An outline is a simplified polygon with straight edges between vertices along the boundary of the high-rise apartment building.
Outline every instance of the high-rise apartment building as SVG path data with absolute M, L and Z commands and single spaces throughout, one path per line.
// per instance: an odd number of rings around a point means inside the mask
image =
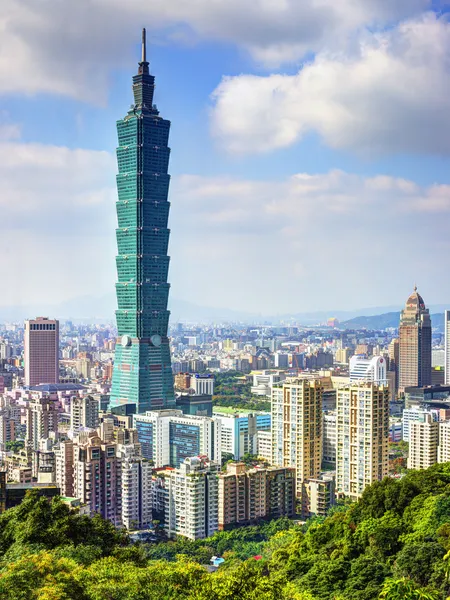
M 170 151 L 168 144 L 170 122 L 162 118 L 153 102 L 155 79 L 149 72 L 149 64 L 146 58 L 145 29 L 142 44 L 142 56 L 137 74 L 133 78 L 134 103 L 126 116 L 117 123 L 119 143 L 117 154 L 119 172 L 117 176 L 118 198 L 117 205 L 118 227 L 116 231 L 118 250 L 117 263 L 118 281 L 116 288 L 118 307 L 116 314 L 119 339 L 116 345 L 110 405 L 135 404 L 139 413 L 154 409 L 170 408 L 175 405 L 168 333 L 169 312 L 167 308 L 169 289 L 168 276 L 169 260 L 168 251 L 169 233 L 168 224 L 169 204 L 168 200 L 169 180 L 168 167 Z
M 90 514 L 97 514 L 119 526 L 121 525 L 121 511 L 120 460 L 117 454 L 117 445 L 113 442 L 103 442 L 96 431 L 90 433 L 85 432 L 80 435 L 73 446 L 74 451 L 73 458 L 73 496 L 88 506 Z
M 444 347 L 444 358 L 445 380 L 445 385 L 450 385 L 450 310 L 445 310 L 444 317 L 444 340 L 445 338 Z
M 24 366 L 25 386 L 32 386 L 42 384 L 47 384 L 58 383 L 59 379 L 59 322 L 56 320 L 51 320 L 45 317 L 37 317 L 36 319 L 25 321 L 24 349 Z
M 15 440 L 16 423 L 16 419 L 14 415 L 14 411 L 12 407 L 8 406 L 4 406 L 4 407 L 0 409 L 0 451 L 6 451 L 6 444 L 11 441 Z
M 232 456 L 234 460 L 240 460 L 246 453 L 257 454 L 257 436 L 259 431 L 270 431 L 271 427 L 271 417 L 270 413 L 261 412 L 255 413 L 236 413 L 231 415 L 222 413 L 219 408 L 214 414 L 214 418 L 221 423 L 221 452 Z
M 75 436 L 81 429 L 86 428 L 96 429 L 99 424 L 99 400 L 89 395 L 83 398 L 75 397 L 71 398 L 70 413 L 70 428 Z
M 413 292 L 406 301 L 406 305 L 401 314 L 399 330 L 399 391 L 403 393 L 406 387 L 419 387 L 431 384 L 431 348 L 432 336 L 431 321 L 428 308 L 426 309 L 424 301 L 415 287 Z
M 320 378 L 309 379 L 294 378 L 273 386 L 272 392 L 272 464 L 284 467 L 292 467 L 296 469 L 296 490 L 297 496 L 302 496 L 302 485 L 306 480 L 319 477 L 320 473 L 322 456 L 322 408 L 323 384 Z
M 324 411 L 323 416 L 323 450 L 322 459 L 325 466 L 336 468 L 336 443 L 337 419 L 335 411 Z
M 181 410 L 162 410 L 160 411 L 148 411 L 144 414 L 134 415 L 133 422 L 138 434 L 139 443 L 141 444 L 143 457 L 152 461 L 156 467 L 170 466 L 178 468 L 185 458 L 201 455 L 206 456 L 210 459 L 220 463 L 222 454 L 221 439 L 221 423 L 218 419 L 200 416 L 184 415 Z
M 382 479 L 388 475 L 389 410 L 389 386 L 381 386 L 368 382 L 360 382 L 337 388 L 337 425 L 336 440 L 337 444 L 336 457 L 337 474 L 336 479 L 336 491 L 356 500 L 360 497 L 366 486 Z
M 262 519 L 278 518 L 282 516 L 293 516 L 295 512 L 295 470 L 291 468 L 275 467 L 247 469 L 244 463 L 228 463 L 226 472 L 219 474 L 218 510 L 219 530 L 224 530 L 234 526 L 255 523 Z
M 165 525 L 169 538 L 180 535 L 193 540 L 206 538 L 214 534 L 218 529 L 218 474 L 221 466 L 203 457 L 192 457 L 185 460 L 178 469 L 168 472 L 166 480 L 168 493 L 166 506 Z
M 369 359 L 364 356 L 356 355 L 351 357 L 349 365 L 350 382 L 363 381 L 368 381 L 380 384 L 387 384 L 387 366 L 385 357 L 375 356 Z
M 28 448 L 35 451 L 39 451 L 40 440 L 48 438 L 53 435 L 56 439 L 58 432 L 58 411 L 53 400 L 44 396 L 30 401 L 26 411 L 26 444 Z
M 426 469 L 437 462 L 438 455 L 439 433 L 439 422 L 434 421 L 432 413 L 422 412 L 417 420 L 411 421 L 409 425 L 409 452 L 407 464 L 409 469 Z
M 140 528 L 149 527 L 152 521 L 152 467 L 150 462 L 141 458 L 140 451 L 140 447 L 138 443 L 125 444 L 127 445 L 117 444 L 117 455 L 120 460 L 121 506 L 121 524 L 129 530 Z
M 438 463 L 443 463 L 450 462 L 450 421 L 447 421 L 439 423 L 439 439 L 437 459 Z

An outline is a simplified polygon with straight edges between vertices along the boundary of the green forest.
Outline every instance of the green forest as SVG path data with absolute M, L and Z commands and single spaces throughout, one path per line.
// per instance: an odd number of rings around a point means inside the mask
M 337 506 L 326 519 L 311 519 L 305 526 L 295 525 L 286 519 L 216 534 L 208 539 L 195 542 L 183 540 L 150 544 L 131 544 L 127 535 L 99 517 L 89 518 L 72 511 L 58 499 L 46 500 L 35 491 L 30 492 L 22 504 L 0 515 L 0 599 L 5 600 L 169 600 L 176 599 L 203 600 L 376 600 L 448 599 L 450 593 L 450 464 L 439 464 L 425 471 L 410 471 L 401 479 L 386 479 L 367 488 L 359 502 Z M 209 573 L 205 568 L 214 554 L 227 559 L 217 572 Z

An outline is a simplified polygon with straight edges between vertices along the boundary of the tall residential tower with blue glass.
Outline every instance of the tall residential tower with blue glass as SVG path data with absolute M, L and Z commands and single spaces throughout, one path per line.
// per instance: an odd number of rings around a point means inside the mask
M 153 100 L 155 85 L 146 57 L 145 28 L 142 37 L 142 56 L 137 75 L 133 77 L 134 103 L 125 117 L 117 122 L 119 146 L 117 150 L 118 170 L 117 180 L 118 196 L 117 206 L 118 226 L 116 232 L 118 251 L 116 259 L 118 278 L 116 288 L 118 307 L 116 314 L 118 332 L 110 400 L 111 408 L 134 403 L 138 413 L 153 409 L 170 408 L 175 406 L 168 334 L 169 313 L 167 309 L 169 289 L 168 276 L 169 260 L 168 251 L 169 233 L 168 224 L 169 204 L 168 200 L 169 180 L 168 167 L 170 151 L 168 144 L 170 121 L 161 118 Z

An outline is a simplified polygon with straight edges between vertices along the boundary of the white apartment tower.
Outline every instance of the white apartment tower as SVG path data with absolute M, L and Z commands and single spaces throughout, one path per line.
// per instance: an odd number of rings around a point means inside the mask
M 25 321 L 24 351 L 25 383 L 26 386 L 32 386 L 41 384 L 58 383 L 59 379 L 59 322 L 56 320 L 51 320 L 45 317 L 37 317 L 36 319 Z
M 419 420 L 411 421 L 409 425 L 409 453 L 407 465 L 409 469 L 425 469 L 437 463 L 438 458 L 439 430 L 440 423 L 433 419 L 433 415 L 429 413 L 424 412 L 419 415 Z
M 192 540 L 201 539 L 211 536 L 218 530 L 218 474 L 221 466 L 203 457 L 188 458 L 181 464 L 179 469 L 169 471 L 166 480 L 168 488 L 168 497 L 166 508 L 165 522 L 169 538 L 179 535 L 186 537 Z
M 382 479 L 388 475 L 389 406 L 389 386 L 379 386 L 370 382 L 362 382 L 343 386 L 336 391 L 337 417 L 336 446 L 336 464 L 337 468 L 336 485 L 336 490 L 355 500 L 360 497 L 366 486 Z

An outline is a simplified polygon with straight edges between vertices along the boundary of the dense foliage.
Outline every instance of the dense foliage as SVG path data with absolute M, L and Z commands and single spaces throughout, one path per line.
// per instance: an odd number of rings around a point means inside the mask
M 286 519 L 216 534 L 209 539 L 193 542 L 185 540 L 155 544 L 131 545 L 126 535 L 98 517 L 92 519 L 76 515 L 57 499 L 50 502 L 32 492 L 23 503 L 0 516 L 0 598 L 7 600 L 137 600 L 161 599 L 214 600 L 374 600 L 380 598 L 387 600 L 445 600 L 450 594 L 449 576 L 450 536 L 450 464 L 442 464 L 421 472 L 408 472 L 403 479 L 388 479 L 368 487 L 359 503 L 339 506 L 327 519 L 315 519 L 303 527 L 295 526 Z M 205 567 L 213 554 L 222 556 L 227 560 L 216 573 L 209 573 Z
M 243 373 L 236 371 L 229 371 L 215 374 L 215 382 L 213 400 L 213 405 L 220 407 L 230 407 L 250 411 L 270 411 L 271 406 L 269 398 L 252 395 L 251 390 L 251 382 L 247 382 L 243 379 Z

